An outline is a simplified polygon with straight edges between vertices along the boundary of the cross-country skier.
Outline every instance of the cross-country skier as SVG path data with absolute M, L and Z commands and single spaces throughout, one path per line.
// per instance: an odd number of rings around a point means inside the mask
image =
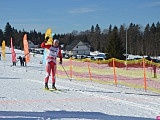
M 43 43 L 42 41 L 41 47 L 43 48 L 47 48 L 49 51 L 48 55 L 46 59 L 46 71 L 47 73 L 45 79 L 45 89 L 48 90 L 49 90 L 48 83 L 50 74 L 52 74 L 52 89 L 55 89 L 56 90 L 55 84 L 56 80 L 55 78 L 56 68 L 56 58 L 58 57 L 60 58 L 60 62 L 58 63 L 62 64 L 62 57 L 61 48 L 59 46 L 59 42 L 56 38 L 53 42 L 52 45 L 46 45 L 45 43 L 48 41 L 49 37 L 46 37 L 45 41 Z

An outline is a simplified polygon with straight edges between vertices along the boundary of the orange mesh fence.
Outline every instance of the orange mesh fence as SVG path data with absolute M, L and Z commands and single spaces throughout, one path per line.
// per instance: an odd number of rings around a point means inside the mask
M 131 87 L 136 88 L 147 90 L 160 93 L 160 64 L 158 63 L 154 63 L 154 62 L 143 59 L 128 61 L 120 60 L 113 58 L 108 60 L 102 61 L 80 60 L 72 59 L 63 59 L 63 65 L 65 69 L 65 71 L 60 64 L 57 67 L 57 77 L 66 78 L 67 78 L 66 72 L 70 77 L 72 79 L 81 80 L 86 81 L 84 80 L 88 80 L 92 82 L 96 82 L 104 84 L 108 84 L 123 85 Z

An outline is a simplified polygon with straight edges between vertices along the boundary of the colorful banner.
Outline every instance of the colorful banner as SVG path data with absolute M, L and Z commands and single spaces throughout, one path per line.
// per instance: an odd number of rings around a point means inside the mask
M 3 39 L 2 46 L 2 56 L 5 62 L 6 59 L 5 50 L 6 49 L 5 46 L 5 41 Z
M 47 36 L 48 38 L 49 36 L 49 39 L 46 44 L 47 45 L 52 45 L 53 41 L 53 40 L 52 36 L 53 38 L 52 33 L 52 29 L 50 28 L 49 27 L 46 31 L 45 36 L 45 40 Z
M 10 40 L 11 44 L 11 48 L 12 58 L 12 62 L 16 62 L 16 54 L 14 50 L 12 39 L 12 36 L 11 38 L 11 42 Z
M 30 60 L 30 57 L 28 43 L 27 38 L 27 34 L 25 34 L 23 38 L 24 52 L 26 62 L 27 64 Z

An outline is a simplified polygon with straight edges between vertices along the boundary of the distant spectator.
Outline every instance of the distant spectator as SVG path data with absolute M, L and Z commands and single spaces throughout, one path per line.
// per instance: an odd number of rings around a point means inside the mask
M 16 66 L 16 62 L 17 61 L 13 62 L 13 66 Z
M 15 65 L 16 67 L 16 63 L 17 61 L 15 57 L 12 61 L 14 67 Z
M 17 59 L 21 60 L 20 61 L 20 65 L 23 66 L 24 66 L 24 62 L 22 57 L 20 55 Z
M 25 67 L 26 65 L 26 60 L 24 56 L 23 59 L 23 67 L 25 63 Z

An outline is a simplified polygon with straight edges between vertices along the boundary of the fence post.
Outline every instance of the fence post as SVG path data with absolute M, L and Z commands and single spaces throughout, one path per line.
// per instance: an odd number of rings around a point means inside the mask
M 147 86 L 146 77 L 146 70 L 145 63 L 145 59 L 143 57 L 143 66 L 144 78 L 144 86 L 145 92 L 147 90 Z
M 115 58 L 112 58 L 113 64 L 114 77 L 114 81 L 116 86 L 117 86 L 117 80 L 116 75 L 115 62 Z
M 154 78 L 157 78 L 156 68 L 156 64 L 154 62 L 153 66 L 154 76 Z
M 92 82 L 92 79 L 90 67 L 90 61 L 87 61 L 88 65 L 89 75 L 90 75 L 90 79 Z
M 72 71 L 73 73 L 72 68 L 72 58 L 70 56 L 70 77 L 72 80 Z

